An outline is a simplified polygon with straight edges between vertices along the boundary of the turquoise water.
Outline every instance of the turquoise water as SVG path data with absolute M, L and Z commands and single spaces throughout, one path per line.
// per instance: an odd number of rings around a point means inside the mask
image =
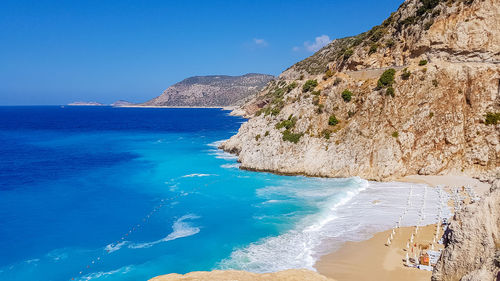
M 244 119 L 228 116 L 228 112 L 217 109 L 148 109 L 92 107 L 0 107 L 0 138 L 2 142 L 0 165 L 0 280 L 145 280 L 160 274 L 231 268 L 263 272 L 295 267 L 311 268 L 315 258 L 314 247 L 318 246 L 316 237 L 312 233 L 334 219 L 330 212 L 355 197 L 367 187 L 368 183 L 360 179 L 322 179 L 283 176 L 239 170 L 236 158 L 217 149 L 217 144 L 235 133 Z

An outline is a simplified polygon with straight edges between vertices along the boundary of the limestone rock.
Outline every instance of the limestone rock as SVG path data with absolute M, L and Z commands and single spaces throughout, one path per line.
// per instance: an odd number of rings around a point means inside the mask
M 383 23 L 358 36 L 335 40 L 312 56 L 292 66 L 271 82 L 257 95 L 238 110 L 249 119 L 231 139 L 220 145 L 225 150 L 238 154 L 242 168 L 292 174 L 335 177 L 361 176 L 368 179 L 389 180 L 412 174 L 464 174 L 476 177 L 483 177 L 500 172 L 500 124 L 485 124 L 485 115 L 489 112 L 500 112 L 500 5 L 498 0 L 434 1 L 426 7 L 420 0 L 408 0 Z M 378 79 L 389 67 L 395 70 L 392 96 L 386 87 L 377 87 Z M 313 90 L 303 91 L 306 80 L 315 80 L 319 83 Z M 353 94 L 350 100 L 344 100 L 340 94 L 347 89 Z M 283 121 L 294 124 L 289 129 L 279 126 Z M 335 116 L 339 124 L 329 125 L 330 116 Z

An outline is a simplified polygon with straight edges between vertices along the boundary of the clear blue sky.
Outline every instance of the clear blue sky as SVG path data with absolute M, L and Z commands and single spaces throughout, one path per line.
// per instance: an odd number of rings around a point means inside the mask
M 1 0 L 0 8 L 0 104 L 8 105 L 25 104 L 64 104 L 74 101 L 94 101 L 109 103 L 119 99 L 141 102 L 158 95 L 168 86 L 189 76 L 217 74 L 238 75 L 253 72 L 277 75 L 294 63 L 312 54 L 317 47 L 328 40 L 358 34 L 383 21 L 401 4 L 403 0 L 377 0 L 339 1 L 333 0 L 233 1 L 183 1 L 136 1 L 87 0 L 49 1 Z

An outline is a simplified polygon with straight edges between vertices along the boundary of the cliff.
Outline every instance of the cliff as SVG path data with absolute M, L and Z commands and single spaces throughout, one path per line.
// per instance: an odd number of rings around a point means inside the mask
M 243 169 L 316 176 L 341 177 L 357 176 L 377 180 L 389 180 L 412 174 L 437 174 L 454 173 L 480 177 L 493 175 L 500 167 L 500 6 L 498 0 L 439 1 L 435 0 L 407 0 L 379 26 L 357 36 L 335 40 L 313 55 L 287 69 L 240 109 L 249 119 L 232 138 L 221 145 L 224 150 L 238 154 Z
M 444 236 L 445 240 L 445 248 L 439 261 L 433 272 L 432 281 L 450 281 L 461 280 L 466 281 L 479 280 L 483 281 L 500 279 L 500 178 L 493 183 L 490 193 L 481 200 L 468 206 L 455 214 Z
M 138 105 L 149 106 L 229 106 L 242 104 L 249 96 L 254 95 L 258 92 L 274 77 L 270 75 L 260 74 L 247 74 L 242 76 L 226 76 L 222 75 L 208 76 L 197 76 L 188 78 L 169 87 L 159 96 L 149 101 Z
M 192 272 L 184 275 L 176 274 L 169 274 L 160 276 L 150 279 L 150 281 L 210 281 L 214 280 L 223 281 L 231 281 L 235 280 L 242 281 L 301 281 L 307 280 L 308 281 L 334 281 L 315 272 L 303 269 L 293 269 L 272 273 L 259 274 L 242 271 L 222 271 L 218 270 L 209 272 Z

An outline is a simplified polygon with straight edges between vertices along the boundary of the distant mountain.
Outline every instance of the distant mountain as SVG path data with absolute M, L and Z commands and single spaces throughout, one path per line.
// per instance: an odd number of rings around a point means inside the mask
M 89 102 L 82 101 L 78 101 L 76 102 L 70 103 L 67 105 L 74 106 L 105 106 L 105 104 L 100 103 L 91 101 Z
M 211 75 L 212 76 L 196 76 L 188 78 L 169 87 L 159 96 L 149 101 L 138 105 L 147 106 L 226 106 L 239 105 L 244 103 L 247 98 L 256 94 L 270 81 L 274 78 L 272 75 L 260 74 L 256 74 L 252 73 L 241 76 Z
M 123 100 L 119 100 L 111 104 L 111 106 L 116 107 L 120 107 L 133 106 L 137 104 L 133 103 Z

